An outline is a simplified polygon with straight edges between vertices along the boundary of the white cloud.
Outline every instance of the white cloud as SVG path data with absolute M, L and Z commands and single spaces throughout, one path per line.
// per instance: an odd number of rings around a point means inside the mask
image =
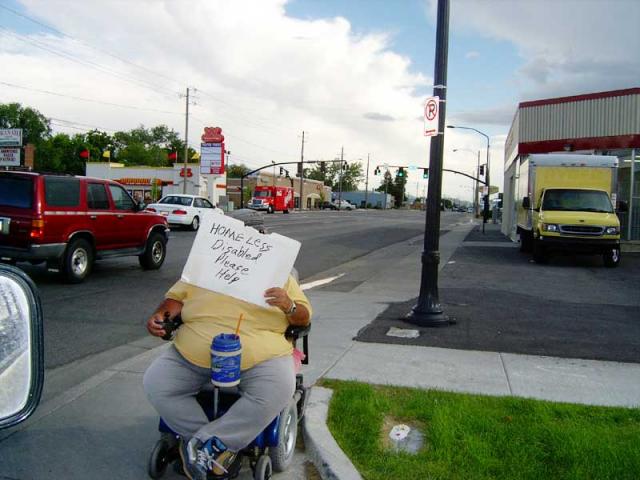
M 542 98 L 637 86 L 640 75 L 640 36 L 637 31 L 640 14 L 640 3 L 636 0 L 570 0 L 488 1 L 461 0 L 452 3 L 451 22 L 453 28 L 467 28 L 484 37 L 512 42 L 525 64 L 513 74 L 523 99 Z M 431 0 L 430 11 L 433 16 L 435 0 Z
M 385 162 L 427 166 L 429 144 L 414 117 L 422 112 L 423 99 L 414 92 L 432 84 L 431 78 L 412 71 L 409 59 L 391 50 L 391 36 L 380 32 L 356 35 L 345 18 L 302 20 L 286 16 L 284 0 L 204 1 L 153 0 L 123 1 L 22 0 L 28 14 L 74 38 L 65 38 L 48 31 L 29 35 L 28 40 L 40 42 L 62 55 L 72 56 L 74 62 L 7 35 L 0 44 L 0 64 L 7 65 L 0 80 L 19 85 L 108 102 L 173 112 L 174 114 L 112 107 L 1 86 L 0 101 L 16 101 L 39 108 L 45 115 L 112 130 L 164 123 L 184 133 L 184 99 L 177 96 L 188 86 L 195 87 L 196 106 L 191 107 L 190 143 L 197 146 L 203 125 L 220 125 L 225 133 L 232 162 L 242 162 L 254 167 L 274 161 L 298 160 L 301 131 L 306 131 L 305 158 L 310 159 L 335 159 L 343 145 L 347 161 L 363 160 L 370 152 L 372 166 Z M 455 194 L 458 187 L 446 178 L 444 191 Z M 125 82 L 108 73 L 118 71 L 131 81 Z M 90 67 L 86 62 L 99 63 L 103 72 Z M 105 51 L 127 60 L 123 62 L 106 55 Z M 370 188 L 377 186 L 377 180 L 371 173 Z M 448 139 L 460 135 L 456 132 L 447 132 Z M 141 70 L 128 62 L 146 67 Z M 156 85 L 143 88 L 140 83 Z M 99 47 L 101 53 L 87 46 Z
M 465 54 L 465 58 L 470 60 L 474 60 L 480 57 L 480 53 L 477 51 L 470 51 Z

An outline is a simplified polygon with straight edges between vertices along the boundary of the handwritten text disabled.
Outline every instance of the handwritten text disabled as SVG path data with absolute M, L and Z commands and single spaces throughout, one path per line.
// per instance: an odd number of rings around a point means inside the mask
M 231 296 L 259 305 L 266 306 L 263 296 L 265 290 L 274 286 L 283 287 L 294 263 L 300 247 L 300 243 L 292 239 L 276 234 L 260 234 L 255 229 L 244 226 L 243 222 L 222 215 L 208 215 L 203 219 L 182 275 L 182 280 L 200 287 Z

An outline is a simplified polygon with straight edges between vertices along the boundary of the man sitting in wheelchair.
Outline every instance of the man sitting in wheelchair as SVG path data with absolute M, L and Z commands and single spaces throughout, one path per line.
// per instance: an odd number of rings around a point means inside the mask
M 176 333 L 173 344 L 148 367 L 143 380 L 144 388 L 149 400 L 167 425 L 180 436 L 180 454 L 185 472 L 191 480 L 206 480 L 208 471 L 218 476 L 226 474 L 239 452 L 248 445 L 290 402 L 295 389 L 295 374 L 291 343 L 285 339 L 284 333 L 289 325 L 308 326 L 312 312 L 309 301 L 292 275 L 282 288 L 270 288 L 264 294 L 268 307 L 263 307 L 179 281 L 166 293 L 165 299 L 146 323 L 150 334 L 159 337 L 165 336 L 165 311 L 171 320 L 180 314 L 183 323 Z M 225 414 L 211 422 L 196 399 L 197 393 L 211 381 L 211 342 L 218 334 L 234 332 L 241 313 L 244 317 L 240 327 L 240 337 L 242 345 L 240 382 L 238 388 L 241 395 Z

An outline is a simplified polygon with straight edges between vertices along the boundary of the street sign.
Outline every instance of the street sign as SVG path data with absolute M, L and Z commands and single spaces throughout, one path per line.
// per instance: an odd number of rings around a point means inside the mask
M 427 98 L 424 109 L 424 136 L 435 136 L 438 134 L 439 114 L 439 96 L 433 96 Z
M 0 147 L 18 147 L 22 146 L 22 129 L 0 129 Z
M 0 166 L 20 166 L 20 148 L 0 148 Z

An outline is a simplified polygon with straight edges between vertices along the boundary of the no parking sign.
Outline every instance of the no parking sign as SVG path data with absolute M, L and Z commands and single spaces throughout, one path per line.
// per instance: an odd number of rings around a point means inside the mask
M 424 136 L 435 136 L 438 134 L 439 114 L 439 96 L 433 96 L 427 98 L 424 109 Z

